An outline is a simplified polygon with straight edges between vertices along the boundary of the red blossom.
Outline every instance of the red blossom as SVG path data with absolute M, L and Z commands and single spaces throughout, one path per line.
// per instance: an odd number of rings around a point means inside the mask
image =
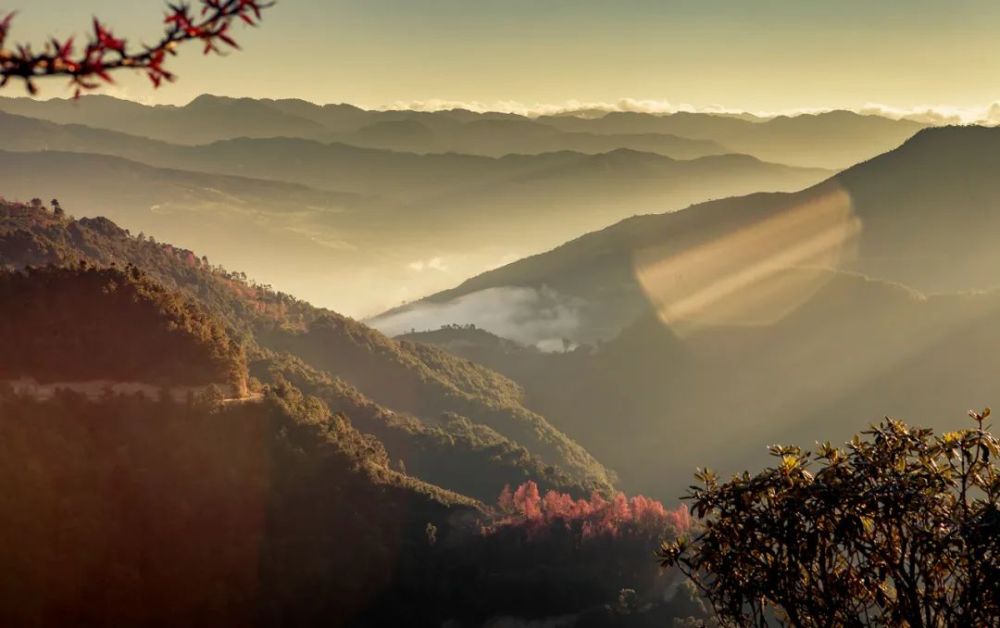
M 97 89 L 102 82 L 113 83 L 112 73 L 123 68 L 145 73 L 156 88 L 176 77 L 163 67 L 168 54 L 173 56 L 181 44 L 195 40 L 202 41 L 205 53 L 221 53 L 219 42 L 236 50 L 240 47 L 231 34 L 231 24 L 237 19 L 253 27 L 260 21 L 263 9 L 273 6 L 273 0 L 198 0 L 201 9 L 195 18 L 189 3 L 168 4 L 164 24 L 164 34 L 155 45 L 129 46 L 127 40 L 116 36 L 108 25 L 95 18 L 86 44 L 78 53 L 72 37 L 62 42 L 53 38 L 37 54 L 28 44 L 17 44 L 10 48 L 5 45 L 16 13 L 0 14 L 0 87 L 6 86 L 12 78 L 22 80 L 31 94 L 37 93 L 35 79 L 56 76 L 68 77 L 78 96 L 82 91 Z
M 687 506 L 683 504 L 673 511 L 667 510 L 661 502 L 640 495 L 629 499 L 620 492 L 609 501 L 595 492 L 589 500 L 573 498 L 567 494 L 551 491 L 542 496 L 535 481 L 528 481 L 513 491 L 509 485 L 505 487 L 498 500 L 500 518 L 493 530 L 514 526 L 524 527 L 531 536 L 538 536 L 556 527 L 578 529 L 584 539 L 606 536 L 616 537 L 625 534 L 638 534 L 657 537 L 667 532 L 679 535 L 691 528 L 691 518 Z

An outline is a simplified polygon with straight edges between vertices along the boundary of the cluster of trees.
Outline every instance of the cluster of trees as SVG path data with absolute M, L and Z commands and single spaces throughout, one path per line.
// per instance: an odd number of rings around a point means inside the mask
M 650 560 L 656 537 L 602 534 L 580 547 L 566 531 L 530 537 L 522 526 L 504 526 L 486 535 L 480 532 L 492 519 L 472 502 L 395 472 L 383 447 L 319 401 L 282 382 L 268 388 L 263 402 L 228 406 L 164 403 L 137 397 L 111 397 L 91 403 L 70 392 L 45 402 L 0 392 L 0 508 L 10 515 L 0 520 L 0 548 L 6 567 L 0 575 L 0 624 L 26 626 L 77 624 L 112 625 L 437 625 L 450 620 L 476 626 L 499 616 L 544 617 L 584 611 L 592 625 L 608 625 L 608 619 L 644 618 L 633 626 L 704 612 L 688 591 Z M 624 588 L 635 603 L 618 604 Z
M 198 402 L 187 404 L 163 403 L 137 397 L 110 397 L 94 403 L 68 392 L 46 402 L 0 393 L 0 538 L 5 567 L 0 574 L 0 624 L 14 626 L 79 625 L 344 625 L 390 583 L 396 563 L 408 545 L 424 546 L 423 526 L 433 521 L 442 544 L 451 538 L 449 517 L 473 511 L 463 499 L 393 473 L 376 441 L 357 432 L 344 418 L 331 414 L 323 404 L 287 386 L 277 386 L 260 403 L 219 406 Z
M 478 327 L 474 324 L 459 324 L 445 324 L 440 326 L 439 330 L 456 330 L 475 331 Z M 415 333 L 415 329 L 411 329 L 411 333 Z
M 53 219 L 53 214 L 44 211 L 25 214 L 18 208 L 31 209 L 31 205 L 0 200 L 0 266 L 13 269 L 49 265 L 74 266 L 83 261 L 99 266 L 136 266 L 153 279 L 170 289 L 180 290 L 196 300 L 209 312 L 226 323 L 235 334 L 248 339 L 255 324 L 265 323 L 299 328 L 316 315 L 316 309 L 289 295 L 249 281 L 245 274 L 228 271 L 189 250 L 158 242 L 142 233 L 135 236 L 106 218 L 86 218 L 66 221 Z
M 614 475 L 583 448 L 540 416 L 521 405 L 521 388 L 505 377 L 434 347 L 390 339 L 353 320 L 324 311 L 302 332 L 285 328 L 262 330 L 258 334 L 261 343 L 273 350 L 294 354 L 314 368 L 336 374 L 380 403 L 397 410 L 409 413 L 433 423 L 445 413 L 468 417 L 528 449 L 591 490 L 610 491 L 615 481 Z
M 193 386 L 230 383 L 237 391 L 245 388 L 247 376 L 242 346 L 229 337 L 223 325 L 190 300 L 183 299 L 150 280 L 135 267 L 95 269 L 83 264 L 73 268 L 57 267 L 30 268 L 22 271 L 0 272 L 0 347 L 0 379 L 32 378 L 41 382 L 112 380 L 172 386 Z
M 551 490 L 543 495 L 534 481 L 529 481 L 512 490 L 509 485 L 505 487 L 496 504 L 503 516 L 495 526 L 523 526 L 532 536 L 550 533 L 554 527 L 563 527 L 579 535 L 581 541 L 601 536 L 615 537 L 632 534 L 659 540 L 666 535 L 674 537 L 688 533 L 691 526 L 691 518 L 687 506 L 683 504 L 675 511 L 668 511 L 661 502 L 640 495 L 629 498 L 619 492 L 608 500 L 596 492 L 588 499 L 575 499 L 570 495 Z
M 588 494 L 593 489 L 558 468 L 548 464 L 522 446 L 490 428 L 453 413 L 444 413 L 437 424 L 428 423 L 408 414 L 391 410 L 374 402 L 344 380 L 313 368 L 293 356 L 261 350 L 263 354 L 250 363 L 250 374 L 261 381 L 273 382 L 284 379 L 303 391 L 320 399 L 333 411 L 349 416 L 358 429 L 377 438 L 385 447 L 396 469 L 435 484 L 488 503 L 495 499 L 498 487 L 535 477 L 543 490 L 554 489 L 578 495 Z

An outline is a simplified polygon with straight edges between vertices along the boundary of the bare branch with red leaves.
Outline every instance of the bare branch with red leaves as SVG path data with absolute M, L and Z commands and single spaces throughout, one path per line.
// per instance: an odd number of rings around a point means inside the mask
M 124 69 L 138 71 L 147 75 L 155 87 L 160 87 L 163 82 L 175 80 L 175 75 L 164 67 L 167 58 L 177 54 L 178 47 L 186 42 L 201 41 L 204 54 L 222 53 L 225 46 L 238 49 L 238 45 L 231 33 L 231 25 L 237 20 L 254 27 L 261 19 L 263 10 L 274 5 L 272 0 L 198 0 L 199 10 L 186 3 L 168 3 L 163 37 L 155 44 L 132 48 L 125 39 L 117 38 L 108 26 L 95 18 L 86 44 L 79 51 L 72 37 L 62 41 L 54 38 L 44 45 L 42 52 L 35 52 L 29 44 L 6 45 L 15 13 L 0 14 L 0 89 L 13 80 L 22 80 L 30 94 L 37 94 L 36 79 L 59 76 L 68 77 L 78 97 L 82 92 L 99 88 L 103 82 L 113 83 L 112 72 Z

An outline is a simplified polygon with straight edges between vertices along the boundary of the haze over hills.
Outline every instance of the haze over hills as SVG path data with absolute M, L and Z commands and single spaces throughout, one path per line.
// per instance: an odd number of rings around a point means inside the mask
M 991 237 L 1000 220 L 1000 187 L 990 172 L 1000 152 L 1000 129 L 979 127 L 950 127 L 923 131 L 899 148 L 847 170 L 818 185 L 793 194 L 757 194 L 699 204 L 678 212 L 635 217 L 579 238 L 541 255 L 530 257 L 470 279 L 454 289 L 430 297 L 423 302 L 443 315 L 420 314 L 416 305 L 393 312 L 397 331 L 409 327 L 404 312 L 411 311 L 421 320 L 437 318 L 441 322 L 480 322 L 475 319 L 453 320 L 448 317 L 449 303 L 460 310 L 480 294 L 511 287 L 547 290 L 575 303 L 578 323 L 571 337 L 586 341 L 610 337 L 635 320 L 654 311 L 687 323 L 727 322 L 725 308 L 731 306 L 737 319 L 748 305 L 740 299 L 753 291 L 756 282 L 782 266 L 828 266 L 905 284 L 927 293 L 988 288 L 1000 284 Z M 807 297 L 811 286 L 789 287 L 788 303 Z
M 20 98 L 0 98 L 0 110 L 65 124 L 79 124 L 183 144 L 197 144 L 236 137 L 316 137 L 328 132 L 324 125 L 296 116 L 288 114 L 253 99 L 224 99 L 206 95 L 195 99 L 183 107 L 164 105 L 148 106 L 132 101 L 100 95 L 88 95 L 77 101 L 70 99 L 55 99 L 44 101 Z
M 623 149 L 595 155 L 564 152 L 496 158 L 455 154 L 422 155 L 289 138 L 227 140 L 201 146 L 184 146 L 78 125 L 63 125 L 10 114 L 0 114 L 0 150 L 6 150 L 0 181 L 10 197 L 30 198 L 41 185 L 78 215 L 107 215 L 136 232 L 144 231 L 186 247 L 211 251 L 211 259 L 244 269 L 258 279 L 352 314 L 366 315 L 447 286 L 480 271 L 554 245 L 578 233 L 636 213 L 666 210 L 713 196 L 737 194 L 759 189 L 792 190 L 824 178 L 829 172 L 764 163 L 746 156 L 720 155 L 685 161 Z M 92 185 L 93 181 L 113 176 L 122 178 L 115 186 Z M 276 253 L 265 259 L 256 252 L 267 249 Z M 373 282 L 383 286 L 378 292 L 367 289 Z
M 1000 302 L 1000 258 L 992 241 L 1000 225 L 1000 187 L 993 171 L 1000 153 L 1000 130 L 973 126 L 924 130 L 901 147 L 796 194 L 760 194 L 702 204 L 671 214 L 637 217 L 480 276 L 456 288 L 371 321 L 389 334 L 434 329 L 444 324 L 473 325 L 528 344 L 543 340 L 543 351 L 513 347 L 479 332 L 449 330 L 404 335 L 409 340 L 430 342 L 499 370 L 526 387 L 526 402 L 618 469 L 627 488 L 675 494 L 687 484 L 683 471 L 712 456 L 724 473 L 765 464 L 767 442 L 839 441 L 887 414 L 939 429 L 954 429 L 962 424 L 955 406 L 984 404 L 995 395 L 999 367 L 989 350 L 1000 342 L 994 322 Z M 535 301 L 516 296 L 525 294 L 544 295 Z M 706 427 L 691 431 L 692 419 Z
M 692 469 L 711 456 L 721 476 L 767 463 L 766 444 L 822 441 L 841 442 L 887 414 L 946 432 L 964 425 L 960 407 L 986 403 L 995 393 L 1000 364 L 994 357 L 1000 338 L 995 321 L 1000 311 L 1000 292 L 927 296 L 902 286 L 835 271 L 825 271 L 818 276 L 810 270 L 808 280 L 822 283 L 803 306 L 767 325 L 717 325 L 680 335 L 652 315 L 635 322 L 610 341 L 561 353 L 514 347 L 482 330 L 450 329 L 403 335 L 406 340 L 430 343 L 498 370 L 525 386 L 525 401 L 618 470 L 623 486 L 665 498 L 684 492 Z M 693 420 L 704 429 L 691 429 Z
M 874 115 L 866 115 L 845 111 L 833 111 L 828 113 L 780 116 L 762 121 L 753 121 L 734 117 L 695 113 L 679 113 L 661 116 L 626 112 L 613 112 L 594 120 L 583 120 L 570 116 L 540 118 L 541 121 L 565 130 L 611 133 L 664 133 L 717 142 L 735 152 L 751 154 L 768 161 L 828 168 L 843 168 L 895 147 L 928 125 L 910 120 L 893 120 Z
M 564 132 L 551 126 L 523 119 L 481 119 L 442 129 L 418 119 L 376 121 L 353 132 L 335 136 L 338 141 L 358 146 L 426 153 L 451 152 L 499 157 L 510 153 L 535 154 L 565 150 L 591 154 L 611 151 L 620 148 L 654 153 L 678 159 L 688 159 L 731 152 L 715 141 L 690 139 L 676 135 L 655 133 L 611 134 L 588 132 Z
M 725 153 L 746 153 L 767 161 L 807 167 L 844 168 L 899 145 L 926 124 L 843 111 L 762 119 L 751 116 L 683 112 L 667 114 L 628 112 L 531 117 L 502 113 L 480 113 L 461 109 L 437 111 L 367 110 L 349 105 L 317 105 L 300 100 L 261 100 L 227 98 L 205 95 L 184 106 L 148 106 L 101 96 L 85 96 L 79 101 L 54 99 L 47 101 L 13 98 L 0 98 L 0 111 L 64 123 L 77 123 L 176 143 L 197 144 L 242 137 L 290 137 L 412 152 L 458 152 L 491 156 L 571 150 L 587 153 L 604 152 L 618 148 L 655 152 L 678 159 Z

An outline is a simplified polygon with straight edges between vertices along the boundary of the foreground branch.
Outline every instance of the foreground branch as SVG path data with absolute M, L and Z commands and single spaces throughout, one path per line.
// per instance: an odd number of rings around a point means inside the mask
M 67 76 L 78 97 L 83 91 L 97 89 L 102 82 L 113 83 L 112 72 L 123 69 L 145 72 L 155 87 L 176 78 L 164 65 L 168 55 L 174 55 L 181 44 L 196 40 L 202 42 L 204 54 L 222 53 L 223 46 L 239 49 L 229 30 L 236 19 L 254 27 L 260 20 L 263 10 L 275 4 L 268 0 L 199 0 L 200 10 L 193 10 L 189 4 L 168 4 L 163 37 L 155 44 L 132 49 L 125 39 L 117 38 L 105 24 L 95 18 L 86 45 L 78 52 L 73 36 L 63 41 L 53 38 L 37 53 L 27 44 L 6 45 L 15 13 L 0 16 L 0 89 L 13 80 L 22 80 L 30 94 L 37 94 L 36 78 Z

